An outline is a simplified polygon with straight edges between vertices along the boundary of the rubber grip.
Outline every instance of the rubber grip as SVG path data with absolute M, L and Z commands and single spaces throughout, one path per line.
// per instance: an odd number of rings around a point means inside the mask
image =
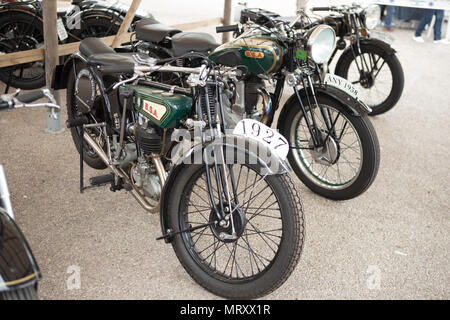
M 216 33 L 232 32 L 239 31 L 239 27 L 236 23 L 235 25 L 221 26 L 216 27 Z
M 0 102 L 0 110 L 6 109 L 10 109 L 10 107 L 8 103 L 9 102 Z
M 330 11 L 331 8 L 329 7 L 315 7 L 311 8 L 311 11 Z
M 82 126 L 86 124 L 89 124 L 89 121 L 87 117 L 81 117 L 77 119 L 67 120 L 66 125 L 67 123 L 67 128 L 72 128 Z
M 106 75 L 110 75 L 127 74 L 134 73 L 134 64 L 129 64 L 131 65 L 111 66 L 102 66 L 98 68 L 98 69 L 101 73 Z
M 42 90 L 38 90 L 30 92 L 17 96 L 17 100 L 25 104 L 33 102 L 44 97 L 45 97 L 44 91 Z

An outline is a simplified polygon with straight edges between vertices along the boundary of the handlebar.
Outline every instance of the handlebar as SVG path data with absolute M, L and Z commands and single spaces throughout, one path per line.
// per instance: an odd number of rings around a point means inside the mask
M 239 32 L 239 25 L 235 24 L 236 25 L 220 26 L 216 27 L 216 33 L 233 32 Z
M 52 113 L 55 117 L 54 113 L 55 109 L 60 109 L 60 106 L 56 105 L 56 102 L 53 96 L 48 89 L 43 89 L 34 91 L 19 95 L 20 89 L 15 93 L 11 94 L 7 94 L 1 95 L 0 110 L 19 108 L 26 107 L 24 108 L 43 107 L 47 107 L 52 109 Z M 48 102 L 32 104 L 31 103 L 44 97 L 48 99 Z
M 313 11 L 332 11 L 336 9 L 336 7 L 314 7 L 309 10 Z

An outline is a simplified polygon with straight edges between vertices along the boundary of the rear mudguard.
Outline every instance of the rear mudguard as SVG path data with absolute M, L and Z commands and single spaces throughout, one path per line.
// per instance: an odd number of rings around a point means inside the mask
M 258 168 L 261 175 L 275 175 L 288 173 L 290 170 L 286 162 L 274 154 L 271 154 L 268 148 L 258 141 L 244 137 L 230 134 L 225 136 L 222 140 L 217 139 L 213 142 L 203 146 L 198 145 L 183 153 L 183 157 L 180 157 L 170 172 L 162 191 L 160 206 L 160 217 L 161 227 L 163 235 L 169 234 L 168 209 L 169 196 L 176 181 L 178 176 L 187 166 L 194 165 L 204 165 L 209 162 L 211 151 L 217 148 L 225 148 L 226 164 L 237 163 L 243 163 L 240 161 L 245 161 L 245 163 L 255 164 Z M 174 237 L 164 237 L 165 242 L 170 243 Z
M 24 236 L 12 218 L 2 210 L 0 208 L 0 291 L 8 291 L 20 289 L 35 284 L 41 277 L 40 270 L 29 246 Z
M 361 101 L 354 98 L 345 92 L 332 86 L 315 84 L 314 87 L 315 93 L 318 98 L 321 95 L 329 97 L 335 100 L 340 103 L 354 116 L 358 116 L 370 113 L 371 111 L 370 107 L 369 107 Z M 283 107 L 278 120 L 277 128 L 281 131 L 286 120 L 287 115 L 289 111 L 295 104 L 299 104 L 298 98 L 295 92 L 286 102 Z M 304 87 L 299 92 L 305 107 L 307 106 L 306 91 Z M 307 91 L 310 97 L 311 103 L 313 103 L 312 95 L 310 90 Z
M 67 84 L 68 80 L 69 72 L 73 67 L 75 62 L 78 61 L 85 63 L 86 63 L 86 61 L 83 57 L 78 54 L 72 54 L 65 62 L 63 65 L 58 65 L 55 69 L 53 77 L 53 82 L 51 86 L 52 89 L 56 90 L 67 89 Z

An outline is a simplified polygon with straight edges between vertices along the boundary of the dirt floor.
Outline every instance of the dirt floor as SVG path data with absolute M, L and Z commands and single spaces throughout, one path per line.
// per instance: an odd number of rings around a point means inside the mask
M 357 199 L 340 202 L 329 201 L 314 194 L 296 179 L 305 207 L 307 237 L 301 260 L 293 274 L 284 285 L 266 298 L 273 299 L 450 299 L 449 249 L 450 245 L 450 190 L 449 186 L 450 112 L 450 46 L 433 44 L 428 38 L 425 44 L 413 43 L 411 30 L 396 30 L 392 33 L 405 74 L 405 87 L 402 99 L 392 111 L 371 119 L 376 129 L 381 147 L 381 163 L 378 176 L 369 190 Z M 43 274 L 39 289 L 41 299 L 217 299 L 194 282 L 180 265 L 170 245 L 155 240 L 161 233 L 158 215 L 147 214 L 126 192 L 111 193 L 106 187 L 79 194 L 79 158 L 68 130 L 61 134 L 46 134 L 46 110 L 11 110 L 0 114 L 0 161 L 5 167 L 18 223 L 29 241 Z M 80 287 L 72 290 L 74 275 L 80 274 Z M 100 174 L 88 169 L 87 177 Z

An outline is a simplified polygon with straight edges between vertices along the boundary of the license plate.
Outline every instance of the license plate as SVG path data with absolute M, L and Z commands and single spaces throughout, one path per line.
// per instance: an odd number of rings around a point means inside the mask
M 68 38 L 68 34 L 66 30 L 63 22 L 62 19 L 58 19 L 57 22 L 57 30 L 58 36 L 60 41 L 63 41 L 67 39 Z
M 394 39 L 389 35 L 383 32 L 377 30 L 373 30 L 369 32 L 369 34 L 370 38 L 374 38 L 382 41 L 385 42 L 391 46 L 394 41 Z
M 358 89 L 357 89 L 347 80 L 343 78 L 333 74 L 332 74 L 327 73 L 325 77 L 324 82 L 326 84 L 337 88 L 342 90 L 347 93 L 351 96 L 356 99 L 358 98 Z
M 236 126 L 233 133 L 237 135 L 242 135 L 249 138 L 254 139 L 269 147 L 270 150 L 277 155 L 283 160 L 285 160 L 289 151 L 289 144 L 286 138 L 284 138 L 281 134 L 265 125 L 262 123 L 252 119 L 242 119 Z

